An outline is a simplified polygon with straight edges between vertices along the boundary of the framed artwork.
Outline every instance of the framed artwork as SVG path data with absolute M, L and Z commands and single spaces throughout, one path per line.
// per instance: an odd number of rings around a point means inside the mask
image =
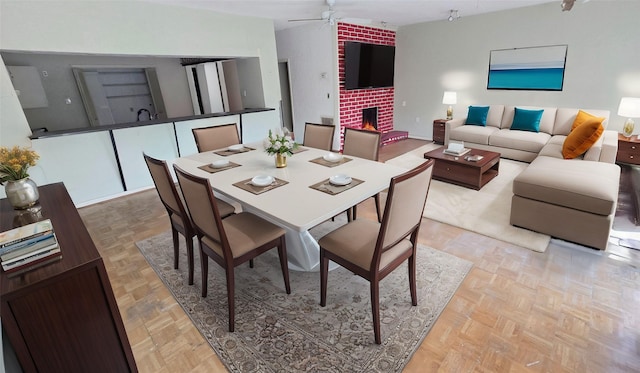
M 567 45 L 547 46 L 494 50 L 490 51 L 489 68 L 487 89 L 516 90 L 539 90 L 562 91 L 567 51 Z

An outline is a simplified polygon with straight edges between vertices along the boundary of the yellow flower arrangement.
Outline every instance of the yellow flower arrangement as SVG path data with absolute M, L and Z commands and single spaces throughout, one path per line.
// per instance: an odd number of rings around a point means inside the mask
M 39 155 L 33 150 L 16 146 L 12 148 L 0 147 L 0 185 L 7 181 L 15 181 L 29 177 L 27 171 L 29 167 L 34 166 L 39 158 Z

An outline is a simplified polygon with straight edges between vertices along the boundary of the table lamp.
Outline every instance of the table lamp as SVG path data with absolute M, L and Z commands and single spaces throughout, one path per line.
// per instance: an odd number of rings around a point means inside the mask
M 448 107 L 447 112 L 447 118 L 445 118 L 449 120 L 452 119 L 453 109 L 451 105 L 453 105 L 457 103 L 457 96 L 456 92 L 450 91 L 445 91 L 443 96 L 443 100 L 442 103 L 450 106 Z
M 627 137 L 631 137 L 633 133 L 634 129 L 634 122 L 632 118 L 640 118 L 640 98 L 626 97 L 622 97 L 619 106 L 618 111 L 618 115 L 627 118 L 623 126 L 623 135 Z

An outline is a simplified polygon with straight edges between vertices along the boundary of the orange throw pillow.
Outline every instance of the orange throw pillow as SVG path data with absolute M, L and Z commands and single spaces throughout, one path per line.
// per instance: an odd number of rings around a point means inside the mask
M 585 153 L 601 136 L 604 130 L 601 119 L 602 118 L 593 117 L 588 119 L 571 131 L 563 143 L 562 152 L 564 159 L 573 159 Z
M 574 121 L 572 125 L 571 130 L 572 131 L 577 127 L 584 123 L 586 120 L 594 118 L 598 119 L 601 123 L 606 119 L 603 117 L 597 117 L 584 111 L 580 110 L 579 110 Z

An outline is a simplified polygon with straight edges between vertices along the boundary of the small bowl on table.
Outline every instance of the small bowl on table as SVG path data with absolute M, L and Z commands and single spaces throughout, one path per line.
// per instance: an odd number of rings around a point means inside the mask
M 344 186 L 348 185 L 352 182 L 352 178 L 349 176 L 345 174 L 336 174 L 338 175 L 331 176 L 329 179 L 330 184 L 338 186 Z
M 335 163 L 340 161 L 343 159 L 343 155 L 339 153 L 331 152 L 323 156 L 323 158 L 325 161 Z
M 220 159 L 222 160 L 217 160 L 212 162 L 210 165 L 213 168 L 223 168 L 229 166 L 230 162 L 229 161 L 225 159 Z

